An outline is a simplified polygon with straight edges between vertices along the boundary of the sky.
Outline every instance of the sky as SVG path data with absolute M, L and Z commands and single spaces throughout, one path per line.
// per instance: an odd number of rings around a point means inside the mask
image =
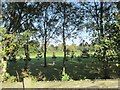
M 91 34 L 90 36 L 88 31 L 87 33 L 84 29 L 83 32 L 82 30 L 79 36 L 81 37 L 77 37 L 77 38 L 72 40 L 72 38 L 70 39 L 66 39 L 66 44 L 69 45 L 74 44 L 79 45 L 81 42 L 81 38 L 83 41 L 84 39 L 86 43 L 87 41 L 90 45 L 91 41 L 89 39 L 91 38 Z M 56 41 L 52 39 L 50 41 L 50 45 L 53 44 L 51 45 L 57 46 L 57 45 L 62 43 L 62 38 L 63 37 L 59 37 L 59 38 L 60 39 L 56 38 L 61 41 L 61 42 L 56 43 Z
M 74 44 L 79 45 L 81 41 L 81 39 L 86 40 L 84 41 L 90 43 L 90 39 L 89 41 L 90 37 L 89 33 L 85 32 L 86 31 L 81 31 L 81 34 L 79 36 L 82 38 L 77 37 L 79 38 L 74 39 Z M 70 45 L 73 44 L 72 40 L 69 40 L 69 38 L 66 42 L 66 44 Z

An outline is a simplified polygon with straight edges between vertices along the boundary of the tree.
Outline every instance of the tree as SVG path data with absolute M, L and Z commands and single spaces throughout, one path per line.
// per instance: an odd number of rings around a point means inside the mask
M 101 1 L 99 2 L 90 3 L 86 6 L 85 6 L 87 10 L 87 13 L 90 13 L 87 15 L 91 15 L 88 17 L 92 20 L 88 20 L 90 21 L 85 24 L 89 25 L 86 27 L 89 27 L 89 30 L 93 29 L 92 31 L 96 37 L 95 36 L 96 42 L 97 40 L 95 47 L 96 45 L 96 49 L 99 61 L 103 63 L 103 71 L 104 73 L 103 78 L 110 78 L 109 75 L 109 65 L 108 67 L 110 59 L 110 57 L 108 57 L 113 55 L 110 54 L 111 50 L 114 51 L 111 48 L 111 44 L 109 43 L 113 42 L 111 40 L 111 36 L 110 34 L 112 30 L 109 28 L 111 25 L 115 20 L 114 13 L 116 13 L 114 9 L 113 11 L 113 7 L 115 10 L 115 6 L 114 3 L 108 2 L 103 2 Z M 91 27 L 92 26 L 94 27 Z
M 1 30 L 0 35 L 0 46 L 1 44 L 0 51 L 0 60 L 2 68 L 1 66 L 2 70 L 1 71 L 2 75 L 2 78 L 4 76 L 7 70 L 7 63 L 6 59 L 7 59 L 6 51 L 5 46 L 6 48 L 7 40 L 4 38 L 7 38 L 6 31 L 7 30 L 1 27 L 0 28 L 0 32 Z
M 73 52 L 77 51 L 77 47 L 76 44 L 71 44 L 73 45 L 70 45 L 66 48 L 69 49 L 71 51 L 75 51 Z
M 48 45 L 51 38 L 55 38 L 55 34 L 56 30 L 55 28 L 57 27 L 58 20 L 57 17 L 56 13 L 57 15 L 57 13 L 54 7 L 55 7 L 54 3 L 46 2 L 43 2 L 39 4 L 42 4 L 41 9 L 42 7 L 41 11 L 38 16 L 37 21 L 38 25 L 37 26 L 39 30 L 37 31 L 41 32 L 39 34 L 40 37 L 38 38 L 42 38 L 42 40 L 44 43 L 43 42 L 44 46 L 43 44 L 44 48 L 44 67 L 48 66 L 47 65 L 46 58 L 47 49 L 47 45 Z
M 63 61 L 63 68 L 65 68 L 66 58 L 66 39 L 68 38 L 72 38 L 70 37 L 75 38 L 76 38 L 77 34 L 78 34 L 77 31 L 77 30 L 81 28 L 81 21 L 82 19 L 80 13 L 80 9 L 82 8 L 78 7 L 75 7 L 77 6 L 73 3 L 66 2 L 63 2 L 59 3 L 57 8 L 59 13 L 60 13 L 59 15 L 60 19 L 59 28 L 58 26 L 59 33 L 58 31 L 59 35 L 62 35 L 63 47 L 64 56 Z
M 30 50 L 30 54 L 34 55 L 35 54 L 39 52 L 38 47 L 39 49 L 39 42 L 36 40 L 30 40 L 29 43 Z
M 52 52 L 50 51 L 55 51 L 56 49 L 57 48 L 53 45 L 50 45 L 48 48 L 49 51 Z
M 28 44 L 30 37 L 27 33 L 28 30 L 35 30 L 34 24 L 32 23 L 34 23 L 33 20 L 35 16 L 36 16 L 38 11 L 37 6 L 38 8 L 37 4 L 38 5 L 37 3 L 23 2 L 6 2 L 4 3 L 3 4 L 3 24 L 7 31 L 7 34 L 15 35 L 13 34 L 17 35 L 16 40 L 18 40 L 18 42 L 16 43 L 20 44 L 20 43 L 24 44 L 24 47 L 22 47 L 25 52 L 26 59 L 25 60 L 25 72 L 26 70 L 27 65 L 26 67 L 27 64 L 28 66 L 28 60 L 30 59 L 29 55 L 29 51 Z M 25 40 L 21 39 L 23 40 L 23 42 L 25 41 L 27 43 L 23 43 L 22 42 L 20 39 L 21 34 L 25 33 L 23 34 L 26 34 L 22 36 L 25 36 Z M 10 42 L 7 46 L 9 47 L 11 43 Z
M 113 61 L 116 61 L 117 59 L 116 66 L 118 67 L 118 71 L 117 72 L 119 77 L 120 75 L 120 51 L 119 53 L 120 49 L 120 42 L 119 44 L 120 40 L 120 36 L 119 38 L 120 34 L 120 23 L 119 25 L 120 19 L 120 13 L 119 15 L 120 11 L 120 5 L 119 7 L 120 2 L 116 2 L 115 5 L 116 5 L 116 9 L 119 11 L 116 13 L 114 13 L 115 18 L 116 22 L 113 22 L 110 26 L 111 32 L 110 33 L 111 41 L 113 42 L 110 43 L 112 50 L 113 52 L 114 50 L 114 53 L 111 58 L 116 59 Z
M 63 45 L 62 44 L 58 44 L 58 51 L 63 51 Z

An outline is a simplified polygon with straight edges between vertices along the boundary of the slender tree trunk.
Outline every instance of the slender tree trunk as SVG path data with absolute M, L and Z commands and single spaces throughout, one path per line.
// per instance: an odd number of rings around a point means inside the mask
M 97 18 L 96 19 L 97 29 L 96 29 L 98 32 L 98 43 L 100 44 L 101 43 L 100 40 L 100 28 L 98 27 L 100 27 L 99 23 L 99 19 L 98 8 L 96 2 L 94 2 L 95 6 L 95 11 Z
M 66 44 L 65 40 L 64 29 L 63 30 L 63 48 L 64 54 L 63 63 L 63 67 L 65 67 L 66 57 Z M 64 27 L 63 26 L 63 28 L 64 28 Z
M 26 59 L 25 57 L 25 62 L 24 71 L 28 72 L 27 71 L 28 67 L 28 62 L 31 60 L 29 56 L 29 51 L 28 40 L 27 41 L 27 42 L 24 46 L 25 55 Z
M 102 0 L 101 0 L 100 5 L 100 30 L 101 40 L 102 40 L 104 35 L 103 34 L 103 4 Z
M 103 78 L 105 79 L 109 79 L 110 78 L 109 75 L 108 65 L 108 61 L 106 57 L 106 49 L 107 51 L 106 47 L 104 47 L 103 58 L 102 57 L 103 61 L 103 71 L 104 75 Z
M 108 71 L 109 73 L 108 68 L 108 61 L 106 57 L 106 49 L 107 51 L 106 47 L 104 47 L 103 52 L 103 57 L 101 57 L 101 59 L 103 62 L 103 70 L 104 74 L 103 78 L 105 79 L 109 78 Z M 101 0 L 100 5 L 100 44 L 102 44 L 101 40 L 105 39 L 104 38 L 103 24 L 103 0 Z
M 46 45 L 47 47 L 46 35 L 47 32 L 45 28 L 45 35 L 44 48 L 44 67 L 47 67 L 46 56 L 47 48 Z
M 63 50 L 64 54 L 63 63 L 63 68 L 65 68 L 66 56 L 66 47 L 65 34 L 65 17 L 66 19 L 65 10 L 65 2 L 64 4 L 64 10 L 63 14 L 64 12 L 64 16 L 63 29 Z
M 45 8 L 45 13 L 44 24 L 44 31 L 45 29 L 44 36 L 44 67 L 47 67 L 46 57 L 47 47 L 47 34 L 46 21 L 46 15 L 47 11 L 46 10 L 48 8 Z
M 28 45 L 25 44 L 24 47 L 25 55 L 26 59 L 25 57 L 25 62 L 24 71 L 28 72 L 27 71 L 28 67 Z

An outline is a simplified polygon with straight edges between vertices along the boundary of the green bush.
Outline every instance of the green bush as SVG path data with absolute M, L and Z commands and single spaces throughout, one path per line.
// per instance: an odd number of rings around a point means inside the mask
M 17 80 L 18 79 L 14 76 L 10 76 L 7 80 L 7 82 L 16 82 Z
M 67 81 L 71 80 L 70 76 L 66 73 L 65 74 L 65 69 L 63 69 L 62 76 L 62 81 Z
M 10 79 L 10 74 L 8 73 L 4 73 L 2 77 L 2 81 L 4 82 L 5 80 L 6 82 L 9 77 Z
M 46 78 L 43 74 L 42 72 L 39 72 L 37 76 L 37 77 L 30 74 L 28 77 L 29 78 L 31 78 L 31 80 L 36 82 L 39 81 L 45 81 L 46 79 Z
M 62 76 L 62 81 L 69 81 L 70 80 L 70 76 L 66 74 L 65 74 L 63 75 Z
M 37 78 L 35 76 L 32 75 L 28 77 L 33 81 L 37 82 Z
M 33 76 L 29 70 L 27 71 L 29 72 L 25 72 L 23 71 L 22 73 L 24 78 L 29 77 L 27 78 L 31 78 L 32 81 L 45 81 L 46 79 L 45 74 L 44 76 L 42 72 L 39 72 L 37 76 Z
M 17 80 L 18 79 L 14 76 L 10 76 L 10 74 L 8 73 L 4 73 L 3 77 L 2 82 L 16 82 Z

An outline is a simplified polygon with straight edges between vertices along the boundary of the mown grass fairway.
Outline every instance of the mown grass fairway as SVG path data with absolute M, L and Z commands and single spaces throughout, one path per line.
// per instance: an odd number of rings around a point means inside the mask
M 75 80 L 86 79 L 98 79 L 102 78 L 103 73 L 102 68 L 102 63 L 98 62 L 99 61 L 95 58 L 90 57 L 88 58 L 81 58 L 81 61 L 78 61 L 77 58 L 74 58 L 72 61 L 70 57 L 69 57 L 67 62 L 66 60 L 66 72 L 71 78 L 71 79 Z M 32 57 L 32 60 L 29 62 L 28 67 L 30 71 L 33 76 L 37 76 L 38 74 L 38 73 L 42 72 L 45 76 L 47 81 L 50 80 L 48 81 L 57 80 L 61 80 L 62 74 L 62 64 L 63 60 L 62 53 L 58 53 L 56 54 L 57 58 L 55 61 L 55 65 L 54 63 L 53 65 L 52 54 L 48 54 L 47 57 L 47 66 L 48 67 L 44 68 L 44 59 L 42 58 L 39 60 L 36 59 L 34 54 Z M 12 62 L 8 62 L 8 73 L 9 71 L 10 75 L 12 75 L 16 76 L 17 75 L 16 72 L 18 72 L 21 77 L 22 69 L 24 69 L 24 63 L 26 63 L 22 60 L 18 60 L 16 63 Z M 117 78 L 117 69 L 118 69 L 114 63 L 109 64 L 111 65 L 110 71 L 109 75 L 110 73 L 111 78 Z

